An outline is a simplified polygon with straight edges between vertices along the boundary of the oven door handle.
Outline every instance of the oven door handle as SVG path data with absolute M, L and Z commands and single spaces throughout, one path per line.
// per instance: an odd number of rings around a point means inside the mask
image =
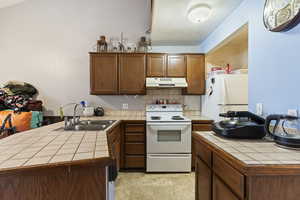
M 162 125 L 148 125 L 149 128 L 156 131 L 160 130 L 163 131 L 178 130 L 183 131 L 187 129 L 189 125 L 188 124 L 184 125 L 176 125 L 172 124 L 172 126 L 169 126 L 166 124 Z
M 191 125 L 191 123 L 189 122 L 173 123 L 150 123 L 152 122 L 149 123 L 148 121 L 147 125 L 152 126 L 186 126 L 184 127 Z
M 189 154 L 157 154 L 155 155 L 149 155 L 146 157 L 153 158 L 188 158 L 192 156 Z

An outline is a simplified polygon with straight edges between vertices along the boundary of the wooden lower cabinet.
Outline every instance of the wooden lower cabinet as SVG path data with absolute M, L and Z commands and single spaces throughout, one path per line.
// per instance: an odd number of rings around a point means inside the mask
M 195 153 L 196 157 L 195 161 L 196 165 L 195 174 L 196 180 L 196 200 L 237 200 L 244 199 L 243 193 L 244 191 L 243 189 L 245 185 L 244 180 L 244 176 L 242 175 L 234 169 L 230 167 L 227 163 L 223 163 L 223 160 L 216 154 L 214 154 L 212 150 L 202 143 L 198 141 L 194 137 L 196 148 L 196 152 Z M 242 196 L 240 199 L 236 194 L 241 194 Z
M 146 125 L 144 121 L 141 121 L 137 122 L 124 122 L 123 127 L 124 125 L 123 137 L 122 141 L 123 141 L 122 147 L 123 153 L 123 170 L 145 170 L 146 164 Z
M 110 165 L 109 161 L 101 160 L 95 160 L 92 162 L 81 162 L 81 164 L 72 163 L 64 165 L 58 165 L 54 164 L 48 167 L 42 166 L 36 166 L 32 168 L 24 169 L 19 169 L 17 168 L 9 172 L 3 172 L 0 176 L 0 199 L 3 200 L 106 200 L 107 180 L 106 166 Z
M 213 200 L 239 200 L 231 191 L 215 174 L 213 177 L 213 189 L 212 187 L 213 193 Z
M 195 145 L 196 165 L 195 175 L 196 187 L 196 200 L 299 200 L 300 192 L 299 188 L 300 182 L 300 165 L 287 165 L 283 164 L 277 165 L 248 165 L 236 159 L 226 152 L 222 150 L 196 133 L 193 133 L 193 140 Z
M 212 192 L 212 187 L 211 189 L 212 181 L 212 171 L 198 156 L 196 159 L 196 170 L 195 168 L 196 174 L 196 200 L 211 200 Z
M 128 169 L 144 169 L 145 167 L 145 156 L 141 155 L 143 156 L 135 155 L 126 155 L 125 158 L 125 168 Z
M 118 125 L 117 126 L 110 130 L 107 135 L 109 151 L 111 156 L 115 162 L 118 170 L 120 170 L 121 166 L 121 127 L 122 126 Z
M 193 123 L 192 126 L 193 131 L 211 131 L 212 129 L 212 124 L 210 123 L 205 124 Z
M 211 131 L 212 129 L 212 125 L 213 121 L 202 121 L 204 122 L 198 121 L 196 121 L 192 123 L 192 129 L 193 133 L 195 131 Z M 195 155 L 196 149 L 195 149 L 197 145 L 195 144 L 196 140 L 192 140 L 192 169 L 195 169 L 195 159 L 196 159 Z

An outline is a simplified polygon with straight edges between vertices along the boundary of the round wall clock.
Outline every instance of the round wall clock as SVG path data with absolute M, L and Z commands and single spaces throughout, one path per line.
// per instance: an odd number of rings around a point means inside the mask
M 276 32 L 285 31 L 289 30 L 297 25 L 300 21 L 300 0 L 266 0 L 264 11 L 264 23 L 266 28 L 271 31 Z

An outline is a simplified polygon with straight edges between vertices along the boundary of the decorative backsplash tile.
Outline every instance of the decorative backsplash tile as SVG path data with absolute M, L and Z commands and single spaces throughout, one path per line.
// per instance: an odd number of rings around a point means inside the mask
M 147 89 L 147 95 L 143 96 L 137 95 L 139 96 L 126 96 L 128 95 L 120 96 L 101 96 L 100 98 L 105 102 L 104 106 L 106 113 L 114 115 L 118 112 L 117 115 L 122 115 L 122 104 L 126 102 L 129 106 L 129 111 L 145 111 L 146 105 L 151 104 L 155 104 L 156 100 L 165 99 L 169 100 L 169 101 L 184 105 L 184 109 L 188 111 L 192 110 L 193 111 L 201 111 L 201 100 L 200 96 L 194 96 L 196 95 L 190 96 L 182 95 L 182 90 L 174 88 L 170 89 L 170 88 L 162 89 Z
M 181 89 L 149 89 L 147 90 L 147 94 L 144 98 L 145 100 L 145 104 L 155 104 L 156 100 L 162 99 L 166 99 L 173 102 L 174 101 L 179 104 L 184 104 L 184 96 L 180 93 L 182 93 Z

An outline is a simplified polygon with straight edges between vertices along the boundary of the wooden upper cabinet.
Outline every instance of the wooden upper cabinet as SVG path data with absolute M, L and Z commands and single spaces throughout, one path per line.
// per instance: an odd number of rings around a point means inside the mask
M 120 94 L 140 94 L 142 95 L 146 93 L 145 83 L 146 81 L 146 55 L 144 54 L 134 54 L 130 53 L 132 54 L 120 54 L 119 57 L 120 66 L 119 67 L 119 84 Z
M 168 62 L 167 73 L 167 77 L 186 77 L 187 68 L 186 67 L 186 56 L 184 55 L 168 55 Z
M 147 77 L 162 77 L 166 76 L 166 66 L 167 68 L 166 57 L 167 57 L 166 54 L 148 54 L 147 57 Z
M 98 95 L 109 95 L 118 94 L 118 59 L 117 54 L 91 54 L 90 57 L 90 84 L 91 94 Z
M 203 55 L 188 55 L 186 56 L 187 62 L 187 77 L 188 87 L 185 91 L 186 94 L 193 95 L 201 95 L 205 94 L 205 56 Z
M 196 54 L 175 54 L 153 53 L 146 54 L 144 53 L 90 53 L 90 86 L 91 94 L 96 95 L 122 95 L 126 94 L 131 95 L 142 95 L 146 94 L 146 89 L 145 85 L 147 73 L 147 77 L 187 77 L 188 86 L 189 87 L 183 90 L 183 94 L 190 95 L 201 95 L 205 93 L 205 60 L 204 55 Z

